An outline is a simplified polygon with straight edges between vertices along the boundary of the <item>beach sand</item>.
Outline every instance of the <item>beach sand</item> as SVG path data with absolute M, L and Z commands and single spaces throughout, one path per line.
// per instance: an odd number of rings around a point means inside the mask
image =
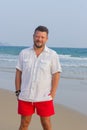
M 55 104 L 55 109 L 56 113 L 52 118 L 53 130 L 86 130 L 87 128 L 87 116 L 80 113 L 74 110 L 68 108 L 64 106 L 59 104 Z M 20 121 L 20 117 L 17 113 L 17 102 L 14 92 L 6 90 L 0 89 L 0 130 L 18 130 L 19 125 Z M 39 115 L 38 117 L 35 113 L 32 118 L 32 119 L 29 130 L 42 130 L 41 123 L 40 125 Z

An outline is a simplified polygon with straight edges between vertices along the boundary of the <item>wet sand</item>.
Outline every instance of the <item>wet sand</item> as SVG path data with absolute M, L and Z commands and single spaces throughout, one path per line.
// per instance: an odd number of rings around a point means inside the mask
M 52 118 L 53 130 L 86 130 L 87 128 L 87 116 L 79 112 L 66 107 L 64 105 L 56 104 L 55 105 L 55 109 L 56 113 Z M 17 102 L 14 92 L 12 91 L 1 89 L 0 90 L 0 130 L 18 130 L 19 125 L 20 121 L 20 117 L 17 113 Z M 32 119 L 29 130 L 41 130 L 42 128 L 40 123 L 39 116 L 38 117 L 35 113 L 32 118 Z

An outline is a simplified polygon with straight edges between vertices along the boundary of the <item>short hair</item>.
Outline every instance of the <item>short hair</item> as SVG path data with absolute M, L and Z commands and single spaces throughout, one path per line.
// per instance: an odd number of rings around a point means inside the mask
M 49 31 L 47 27 L 43 26 L 39 25 L 41 26 L 39 26 L 35 29 L 34 33 L 37 31 L 46 32 L 48 36 Z

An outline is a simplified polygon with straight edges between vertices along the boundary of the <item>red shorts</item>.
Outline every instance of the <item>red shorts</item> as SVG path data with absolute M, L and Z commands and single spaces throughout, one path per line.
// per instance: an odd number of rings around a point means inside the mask
M 18 114 L 20 114 L 24 116 L 28 116 L 33 114 L 33 112 L 34 114 L 36 109 L 37 114 L 41 116 L 50 116 L 55 114 L 54 109 L 53 100 L 49 101 L 35 102 L 30 102 L 19 100 L 18 101 Z

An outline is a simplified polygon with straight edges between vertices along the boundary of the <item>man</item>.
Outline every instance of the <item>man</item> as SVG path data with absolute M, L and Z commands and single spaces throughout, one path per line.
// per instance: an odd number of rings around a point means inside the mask
M 61 68 L 58 56 L 56 52 L 50 49 L 46 46 L 46 43 L 48 39 L 48 31 L 47 27 L 43 26 L 38 26 L 35 30 L 33 36 L 33 40 L 34 44 L 33 47 L 32 47 L 22 50 L 19 56 L 18 62 L 16 68 L 16 76 L 15 80 L 16 92 L 15 90 L 16 95 L 18 98 L 18 114 L 22 115 L 21 116 L 21 121 L 19 130 L 28 130 L 28 127 L 30 123 L 32 116 L 32 114 L 36 111 L 40 118 L 43 129 L 44 130 L 52 130 L 52 128 L 50 118 L 55 112 L 54 111 L 53 99 L 54 99 L 56 92 L 60 76 Z

